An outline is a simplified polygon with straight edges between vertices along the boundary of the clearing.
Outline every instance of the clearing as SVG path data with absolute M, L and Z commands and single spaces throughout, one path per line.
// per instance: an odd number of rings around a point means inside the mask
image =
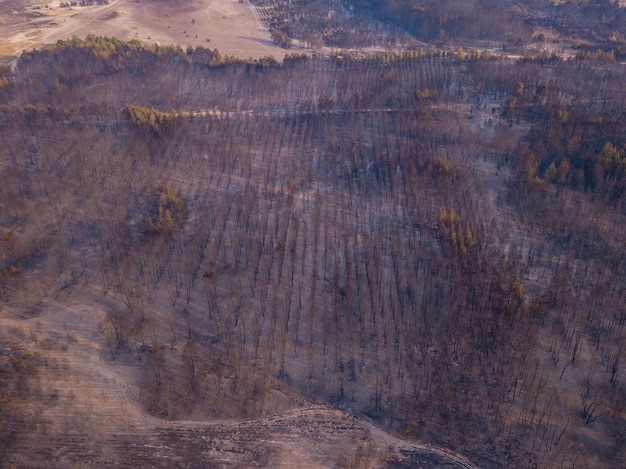
M 70 2 L 53 1 L 40 3 L 30 0 L 9 1 L 1 0 L 0 5 L 0 57 L 6 61 L 12 59 L 23 51 L 73 37 L 83 38 L 89 34 L 116 37 L 122 40 L 136 39 L 146 43 L 177 44 L 183 46 L 216 48 L 224 55 L 232 55 L 243 58 L 259 58 L 270 55 L 282 60 L 285 50 L 273 44 L 269 32 L 256 18 L 254 9 L 247 1 L 231 0 L 194 0 L 186 2 L 176 1 L 134 0 L 111 0 L 108 4 L 81 6 L 67 6 Z

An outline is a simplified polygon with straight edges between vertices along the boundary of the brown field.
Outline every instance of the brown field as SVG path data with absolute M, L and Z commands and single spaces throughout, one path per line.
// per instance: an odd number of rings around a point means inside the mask
M 272 44 L 267 28 L 258 22 L 250 3 L 237 0 L 193 0 L 186 2 L 171 0 L 113 0 L 107 5 L 61 7 L 61 1 L 39 2 L 32 0 L 20 0 L 16 2 L 4 0 L 0 2 L 0 56 L 7 58 L 17 56 L 24 50 L 35 48 L 74 36 L 82 38 L 90 34 L 114 37 L 124 40 L 136 39 L 148 43 L 178 44 L 182 46 L 202 46 L 213 49 L 217 48 L 221 53 L 244 58 L 258 58 L 268 55 L 281 59 L 286 51 Z

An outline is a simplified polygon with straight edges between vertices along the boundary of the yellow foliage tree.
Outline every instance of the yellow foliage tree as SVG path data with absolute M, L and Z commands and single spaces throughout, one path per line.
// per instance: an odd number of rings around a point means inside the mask
M 456 255 L 466 256 L 468 249 L 474 245 L 474 241 L 472 231 L 468 222 L 464 227 L 459 215 L 454 209 L 447 209 L 443 207 L 439 209 L 438 217 L 440 238 L 442 242 L 451 246 L 452 252 Z
M 176 112 L 162 112 L 153 108 L 146 108 L 139 106 L 128 105 L 127 110 L 131 123 L 139 128 L 152 131 L 156 135 L 162 132 L 176 117 Z
M 156 214 L 149 223 L 147 229 L 148 233 L 170 236 L 176 228 L 184 225 L 186 208 L 184 200 L 179 197 L 173 187 L 165 183 L 161 183 L 157 189 L 157 196 L 158 204 Z

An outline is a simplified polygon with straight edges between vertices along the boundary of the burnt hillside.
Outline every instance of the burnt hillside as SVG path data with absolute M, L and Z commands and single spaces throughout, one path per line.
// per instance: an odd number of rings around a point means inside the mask
M 624 295 L 623 90 L 607 83 L 624 81 L 624 68 L 602 55 L 566 61 L 537 55 L 515 61 L 483 52 L 416 50 L 357 58 L 346 55 L 242 61 L 207 50 L 144 45 L 91 37 L 23 55 L 15 71 L 4 70 L 0 90 L 0 170 L 4 183 L 0 189 L 0 295 L 2 320 L 25 332 L 5 341 L 0 394 L 3 459 L 20 462 L 26 450 L 43 465 L 51 450 L 30 431 L 39 425 L 54 435 L 62 435 L 55 407 L 69 400 L 62 383 L 45 378 L 64 356 L 76 368 L 84 354 L 138 386 L 132 398 L 141 412 L 167 422 L 260 418 L 285 409 L 283 393 L 350 411 L 409 441 L 427 442 L 458 451 L 484 467 L 618 466 L 624 460 Z M 89 461 L 110 461 L 98 449 L 96 426 L 83 429 L 76 446 L 93 448 Z M 46 320 L 75 313 L 53 342 L 44 342 Z M 88 353 L 82 316 L 99 325 L 93 339 L 95 356 Z M 370 457 L 390 463 L 393 458 L 382 453 Z

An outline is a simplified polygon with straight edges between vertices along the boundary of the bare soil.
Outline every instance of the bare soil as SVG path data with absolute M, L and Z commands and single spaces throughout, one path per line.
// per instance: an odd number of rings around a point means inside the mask
M 137 39 L 146 43 L 177 44 L 183 46 L 216 48 L 224 55 L 231 55 L 243 58 L 259 58 L 269 55 L 281 60 L 286 51 L 273 44 L 268 31 L 256 18 L 254 9 L 247 1 L 229 0 L 113 0 L 107 5 L 78 6 L 66 7 L 60 1 L 40 2 L 32 0 L 20 0 L 16 1 L 2 0 L 0 4 L 0 56 L 15 57 L 23 51 L 73 37 L 83 38 L 89 34 L 116 37 L 122 40 Z

